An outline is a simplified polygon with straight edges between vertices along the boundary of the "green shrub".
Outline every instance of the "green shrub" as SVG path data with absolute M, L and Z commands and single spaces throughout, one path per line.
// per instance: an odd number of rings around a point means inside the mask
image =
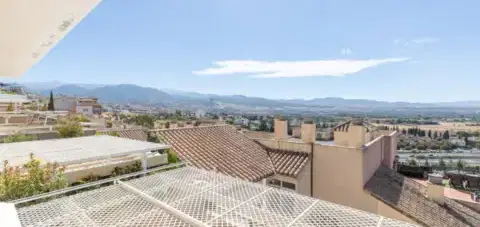
M 48 163 L 45 165 L 41 165 L 39 161 L 35 159 L 33 153 L 30 156 L 30 161 L 23 165 L 23 168 L 9 166 L 7 161 L 4 162 L 4 171 L 0 173 L 0 201 L 5 201 L 18 199 L 44 193 L 67 187 L 68 185 L 64 175 L 64 168 L 59 166 L 57 163 Z
M 62 120 L 57 126 L 56 128 L 61 138 L 68 138 L 79 137 L 84 135 L 83 128 L 80 124 L 79 122 L 71 120 Z
M 10 143 L 17 142 L 30 141 L 37 140 L 37 137 L 32 135 L 27 135 L 20 133 L 12 135 L 11 135 L 2 139 L 3 143 Z
M 90 122 L 90 119 L 89 119 L 83 115 L 77 115 L 73 117 L 74 120 L 78 122 Z
M 113 171 L 112 172 L 112 176 L 117 176 L 131 173 L 136 172 L 143 170 L 143 168 L 141 162 L 142 161 L 136 161 L 136 162 L 130 165 L 128 165 L 124 167 L 115 167 Z
M 175 163 L 179 162 L 179 159 L 177 153 L 170 149 L 168 149 L 167 153 L 168 157 L 167 155 L 168 159 L 168 163 Z

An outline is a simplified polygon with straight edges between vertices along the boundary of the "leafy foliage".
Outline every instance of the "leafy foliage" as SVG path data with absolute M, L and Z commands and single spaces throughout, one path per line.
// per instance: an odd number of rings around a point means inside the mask
M 9 103 L 9 105 L 8 105 L 6 110 L 7 112 L 11 112 L 15 110 L 14 109 L 13 103 Z
M 68 138 L 79 137 L 84 135 L 83 129 L 79 122 L 69 119 L 62 119 L 56 128 L 61 138 Z
M 128 165 L 124 167 L 115 167 L 113 171 L 112 172 L 112 176 L 117 176 L 130 173 L 137 172 L 143 170 L 141 163 L 141 161 L 136 161 L 136 162 L 130 165 Z
M 3 138 L 3 143 L 10 143 L 17 142 L 30 141 L 37 140 L 37 137 L 32 135 L 24 135 L 26 134 L 16 133 L 18 134 L 11 135 L 7 137 Z
M 90 122 L 90 119 L 89 119 L 83 115 L 81 114 L 77 114 L 79 115 L 76 115 L 72 117 L 71 116 L 71 120 L 73 120 L 79 122 Z
M 177 153 L 170 149 L 168 149 L 167 153 L 168 163 L 175 163 L 179 162 L 179 159 Z
M 39 160 L 35 160 L 33 153 L 30 156 L 30 161 L 24 164 L 23 168 L 9 166 L 7 161 L 4 162 L 4 171 L 0 173 L 0 201 L 5 201 L 23 198 L 64 188 L 68 186 L 67 182 L 64 175 L 64 168 L 59 166 L 57 163 L 48 163 L 42 167 Z

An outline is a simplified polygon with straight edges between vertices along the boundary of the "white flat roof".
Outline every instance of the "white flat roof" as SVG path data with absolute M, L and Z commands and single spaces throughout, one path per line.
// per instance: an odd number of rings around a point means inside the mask
M 45 140 L 22 142 L 3 144 L 0 145 L 0 161 L 8 160 L 10 166 L 19 166 L 29 161 L 29 156 L 32 152 L 37 159 L 46 162 L 57 162 L 63 165 L 73 164 L 114 157 L 137 153 L 144 153 L 149 151 L 169 148 L 169 145 L 135 140 L 105 135 L 99 136 L 89 136 L 63 139 Z M 0 172 L 3 168 L 3 165 L 0 165 Z
M 2 94 L 0 94 L 0 102 L 3 103 L 8 103 L 12 102 L 13 103 L 29 103 L 33 101 L 29 99 L 26 96 L 22 95 L 3 94 Z
M 185 167 L 131 180 L 120 180 L 117 184 L 110 186 L 56 199 L 35 205 L 18 208 L 17 214 L 22 226 L 135 226 L 150 227 L 164 226 L 168 227 L 187 226 L 224 226 L 235 227 L 258 226 L 264 227 L 269 226 L 315 226 L 324 227 L 328 226 L 359 227 L 412 227 L 417 226 L 370 213 L 305 196 L 293 192 L 272 188 L 261 184 L 248 182 L 212 172 L 189 167 Z

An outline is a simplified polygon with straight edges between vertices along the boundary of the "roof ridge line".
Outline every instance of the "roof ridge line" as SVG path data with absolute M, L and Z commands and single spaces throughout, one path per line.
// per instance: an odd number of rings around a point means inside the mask
M 181 130 L 194 129 L 203 128 L 207 128 L 220 127 L 231 126 L 227 124 L 221 124 L 219 125 L 213 125 L 203 126 L 187 127 L 171 128 L 173 129 L 168 128 L 168 129 L 157 129 L 147 130 L 150 132 L 170 131 Z

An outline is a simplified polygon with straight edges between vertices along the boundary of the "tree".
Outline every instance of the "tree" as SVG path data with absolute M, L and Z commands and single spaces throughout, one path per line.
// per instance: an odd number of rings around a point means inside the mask
M 170 127 L 170 122 L 167 121 L 164 126 L 165 126 L 166 129 L 169 129 Z M 197 120 L 196 124 L 198 122 Z
M 57 163 L 47 163 L 43 166 L 40 161 L 35 159 L 33 154 L 31 154 L 29 162 L 23 165 L 23 168 L 14 168 L 9 166 L 8 161 L 5 161 L 3 171 L 0 175 L 0 201 L 13 200 L 31 196 L 48 192 L 64 188 L 68 186 L 68 183 L 64 175 L 64 167 L 60 167 Z
M 430 165 L 427 157 L 425 160 L 424 166 L 429 167 Z
M 60 121 L 56 128 L 61 138 L 68 138 L 79 137 L 84 135 L 83 129 L 79 122 L 69 119 L 64 120 Z
M 446 164 L 444 160 L 442 159 L 444 158 L 440 158 L 439 162 L 439 166 L 440 166 L 442 170 L 445 170 L 446 166 Z
M 149 132 L 151 133 L 148 133 L 147 137 L 147 141 L 150 142 L 158 143 L 159 142 L 158 138 L 154 132 Z
M 408 165 L 413 166 L 417 166 L 417 163 L 415 159 L 409 159 L 407 163 Z
M 436 130 L 433 135 L 433 137 L 435 140 L 438 136 L 438 134 Z
M 418 135 L 421 137 L 425 137 L 426 135 L 425 130 L 419 130 Z
M 14 107 L 12 102 L 11 101 L 7 107 L 6 111 L 9 112 L 10 112 L 14 111 Z
M 53 111 L 55 110 L 54 107 L 54 102 L 53 93 L 51 90 L 50 94 L 50 98 L 48 104 L 48 109 L 49 111 Z
M 432 134 L 431 130 L 428 130 L 427 136 L 430 138 L 432 138 Z
M 448 140 L 449 138 L 449 132 L 450 131 L 446 130 L 443 135 L 443 139 Z
M 405 129 L 402 129 L 402 134 L 406 135 L 405 134 L 407 133 Z
M 261 120 L 260 123 L 259 127 L 259 131 L 268 131 L 268 129 L 267 125 L 266 120 Z
M 17 134 L 11 135 L 7 137 L 3 138 L 3 143 L 10 143 L 17 142 L 30 141 L 38 139 L 35 136 L 27 135 L 19 133 Z
M 459 171 L 463 170 L 465 166 L 465 162 L 463 160 L 459 159 L 456 164 L 456 167 L 458 171 Z

